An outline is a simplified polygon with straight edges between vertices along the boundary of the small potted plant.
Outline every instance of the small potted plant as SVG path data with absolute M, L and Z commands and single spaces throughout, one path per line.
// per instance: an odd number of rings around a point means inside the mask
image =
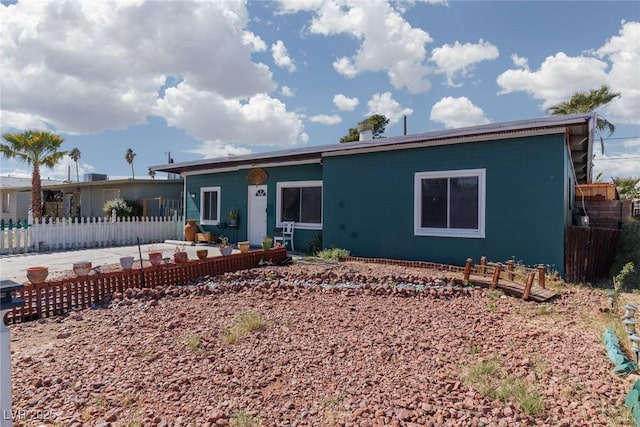
M 272 248 L 273 238 L 268 236 L 264 236 L 262 240 L 262 248 L 265 250 Z
M 188 261 L 188 255 L 185 249 L 185 245 L 177 245 L 174 254 L 174 260 L 176 263 L 180 263 Z
M 229 240 L 228 238 L 224 236 L 220 236 L 219 241 L 220 241 L 219 245 L 219 249 L 222 255 L 229 255 L 233 252 L 233 247 L 229 244 Z
M 250 247 L 250 241 L 241 241 L 239 242 L 238 243 L 238 249 L 239 249 L 241 253 L 246 253 L 249 251 Z
M 239 213 L 237 209 L 232 208 L 229 212 L 229 226 L 237 226 L 238 224 L 238 219 Z

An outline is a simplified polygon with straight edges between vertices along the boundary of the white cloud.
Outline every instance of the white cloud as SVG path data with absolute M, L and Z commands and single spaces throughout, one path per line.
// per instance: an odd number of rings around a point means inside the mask
M 508 70 L 497 77 L 497 82 L 501 88 L 500 94 L 506 94 L 518 91 L 525 91 L 534 98 L 543 100 L 542 106 L 544 110 L 568 98 L 575 93 L 587 89 L 596 88 L 607 81 L 606 70 L 607 64 L 599 59 L 590 57 L 569 57 L 561 52 L 546 58 L 538 70 L 532 71 L 526 69 Z
M 306 143 L 309 136 L 304 133 L 302 120 L 297 114 L 286 110 L 286 106 L 280 101 L 265 94 L 258 94 L 245 101 L 238 99 L 226 99 L 216 93 L 197 89 L 186 82 L 182 82 L 175 87 L 167 89 L 164 97 L 157 100 L 153 111 L 166 119 L 169 125 L 185 129 L 194 137 L 201 140 L 211 140 L 208 135 L 216 135 L 216 140 L 262 146 L 292 146 Z M 190 108 L 195 103 L 199 108 Z
M 382 93 L 374 94 L 367 104 L 369 110 L 366 114 L 367 117 L 377 114 L 384 115 L 389 119 L 389 124 L 393 125 L 399 121 L 404 116 L 413 114 L 413 110 L 410 108 L 402 108 L 398 102 L 392 98 L 391 92 Z
M 135 124 L 145 124 L 148 116 L 154 114 L 165 115 L 167 122 L 202 140 L 217 140 L 223 133 L 225 141 L 241 141 L 288 146 L 306 141 L 301 118 L 287 110 L 284 104 L 265 95 L 277 87 L 266 64 L 252 62 L 251 53 L 267 49 L 264 42 L 246 29 L 248 22 L 246 5 L 241 1 L 208 2 L 156 1 L 126 1 L 92 2 L 70 0 L 65 2 L 20 2 L 9 7 L 0 4 L 0 58 L 3 125 L 20 128 L 46 125 L 58 133 L 96 133 L 109 129 L 123 129 Z M 158 92 L 169 76 L 180 76 L 181 83 L 167 90 L 163 98 L 158 99 Z M 259 128 L 265 139 L 253 136 Z
M 337 115 L 315 115 L 317 116 L 312 116 L 308 119 L 312 122 L 317 123 L 321 123 L 327 125 L 333 125 L 341 123 L 342 121 L 341 117 Z
M 250 154 L 252 151 L 246 148 L 239 147 L 224 143 L 223 141 L 217 140 L 213 141 L 204 141 L 198 148 L 190 150 L 185 150 L 188 152 L 199 154 L 206 158 L 216 158 Z
M 274 61 L 276 65 L 289 71 L 290 72 L 294 72 L 296 69 L 296 67 L 293 60 L 289 57 L 288 52 L 284 44 L 280 39 L 276 43 L 272 44 L 271 49 L 272 54 Z
M 357 51 L 351 55 L 338 58 L 333 64 L 335 70 L 347 78 L 351 78 L 368 71 L 375 72 L 386 72 L 393 87 L 397 89 L 405 89 L 413 94 L 427 91 L 431 84 L 427 78 L 429 67 L 425 64 L 426 56 L 425 45 L 433 40 L 423 29 L 413 27 L 399 14 L 402 9 L 396 10 L 385 0 L 372 0 L 365 2 L 357 0 L 297 1 L 280 1 L 281 8 L 284 12 L 311 11 L 315 14 L 309 26 L 309 33 L 328 36 L 345 34 L 361 42 Z
M 529 69 L 528 60 L 527 58 L 518 56 L 517 54 L 513 54 L 512 53 L 511 58 L 513 62 L 516 67 L 521 68 L 527 70 Z
M 350 98 L 342 94 L 338 94 L 333 96 L 333 101 L 334 105 L 341 111 L 353 111 L 359 103 L 358 97 Z
M 597 154 L 593 162 L 593 176 L 595 177 L 601 173 L 603 182 L 610 182 L 612 177 L 632 177 L 630 176 L 640 177 L 640 150 L 636 151 L 612 156 Z
M 601 57 L 608 59 L 611 63 L 611 68 L 608 74 L 611 91 L 618 92 L 622 95 L 613 101 L 606 109 L 609 119 L 619 123 L 640 124 L 640 22 L 623 23 L 619 35 L 612 38 L 595 53 Z
M 498 48 L 493 44 L 486 42 L 481 39 L 477 44 L 469 43 L 462 44 L 457 41 L 452 45 L 444 45 L 441 47 L 432 49 L 431 61 L 435 62 L 437 66 L 437 72 L 445 74 L 447 78 L 447 85 L 452 87 L 461 86 L 461 84 L 455 85 L 454 78 L 458 75 L 461 77 L 467 77 L 471 72 L 477 63 L 488 60 L 496 59 L 499 55 Z
M 252 52 L 261 52 L 266 51 L 267 47 L 266 44 L 260 37 L 253 33 L 248 31 L 244 31 L 242 38 L 243 44 L 249 46 Z
M 598 88 L 603 85 L 608 85 L 613 92 L 619 92 L 621 96 L 602 109 L 608 120 L 614 123 L 640 124 L 640 63 L 640 23 L 636 22 L 623 23 L 619 35 L 611 38 L 600 48 L 592 52 L 585 52 L 582 56 L 570 57 L 561 51 L 546 58 L 537 70 L 530 71 L 524 59 L 513 54 L 514 63 L 519 69 L 507 70 L 497 78 L 501 94 L 524 91 L 534 98 L 542 101 L 541 108 L 545 110 L 552 106 L 569 99 L 575 93 Z
M 295 95 L 295 91 L 289 87 L 287 86 L 281 86 L 280 89 L 280 94 L 283 96 L 287 97 L 291 97 Z
M 627 148 L 636 147 L 640 149 L 640 138 L 635 138 L 633 139 L 628 139 L 624 141 L 623 142 L 623 146 Z M 640 164 L 639 167 L 640 169 Z
M 482 109 L 474 105 L 468 98 L 464 97 L 455 98 L 451 97 L 445 97 L 432 106 L 430 115 L 430 119 L 434 121 L 443 123 L 446 128 L 456 128 L 490 123 L 490 120 L 485 117 Z

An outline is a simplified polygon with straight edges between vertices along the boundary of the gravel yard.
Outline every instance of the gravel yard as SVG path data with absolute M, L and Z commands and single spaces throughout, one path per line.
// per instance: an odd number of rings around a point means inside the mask
M 211 426 L 215 425 L 316 426 L 344 425 L 349 426 L 482 426 L 598 426 L 621 425 L 630 420 L 624 413 L 623 401 L 633 379 L 616 377 L 602 344 L 603 292 L 566 286 L 551 303 L 528 302 L 480 288 L 452 286 L 449 272 L 360 263 L 299 263 L 284 267 L 267 267 L 203 279 L 199 285 L 130 291 L 115 297 L 102 308 L 75 312 L 65 316 L 11 326 L 13 408 L 19 416 L 13 425 L 106 426 Z M 336 284 L 357 283 L 357 288 Z

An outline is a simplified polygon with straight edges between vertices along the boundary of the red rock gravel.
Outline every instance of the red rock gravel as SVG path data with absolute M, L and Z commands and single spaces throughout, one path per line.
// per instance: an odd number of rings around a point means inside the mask
M 210 278 L 201 285 L 130 291 L 115 298 L 104 308 L 75 312 L 65 317 L 11 325 L 13 409 L 24 414 L 13 425 L 114 426 L 196 426 L 229 425 L 240 410 L 269 426 L 399 426 L 481 426 L 550 426 L 611 425 L 620 423 L 624 397 L 631 383 L 614 376 L 595 322 L 600 314 L 602 293 L 588 290 L 566 290 L 552 303 L 540 304 L 511 297 L 497 297 L 480 288 L 447 287 L 417 292 L 390 283 L 448 284 L 449 278 L 436 271 L 357 263 L 327 264 L 301 263 L 286 267 L 267 267 Z M 535 417 L 525 414 L 514 401 L 501 402 L 485 397 L 461 378 L 463 370 L 495 357 L 504 373 L 523 380 L 544 399 L 544 414 Z M 249 333 L 234 344 L 224 343 L 223 333 L 240 313 L 258 312 L 265 322 L 262 330 Z M 337 289 L 307 283 L 333 282 L 369 283 L 360 289 Z

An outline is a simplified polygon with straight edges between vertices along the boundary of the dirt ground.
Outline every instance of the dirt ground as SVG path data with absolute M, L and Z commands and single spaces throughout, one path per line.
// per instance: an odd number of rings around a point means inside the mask
M 556 299 L 547 303 L 527 302 L 489 290 L 454 285 L 451 272 L 360 263 L 299 263 L 290 266 L 262 268 L 202 279 L 197 285 L 127 291 L 101 308 L 73 312 L 69 315 L 10 326 L 11 336 L 14 425 L 101 426 L 206 426 L 210 425 L 323 426 L 449 425 L 454 426 L 580 426 L 627 425 L 631 420 L 622 402 L 636 377 L 620 378 L 614 375 L 601 338 L 606 322 L 606 297 L 602 291 L 564 286 Z

